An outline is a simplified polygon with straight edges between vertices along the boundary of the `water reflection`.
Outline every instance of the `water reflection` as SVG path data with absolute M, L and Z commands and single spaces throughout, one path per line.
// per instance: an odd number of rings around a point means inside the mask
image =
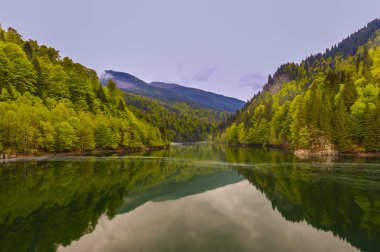
M 122 251 L 126 249 L 130 251 L 355 251 L 352 247 L 344 242 L 334 238 L 332 234 L 317 231 L 305 223 L 293 224 L 284 220 L 277 211 L 272 211 L 270 204 L 261 193 L 260 193 L 245 181 L 198 195 L 191 196 L 174 201 L 151 202 L 137 209 L 129 214 L 119 215 L 112 222 L 102 218 L 100 226 L 91 235 L 85 236 L 79 241 L 73 243 L 71 247 L 61 250 L 64 251 Z
M 230 148 L 213 145 L 196 145 L 126 157 L 76 158 L 3 164 L 0 168 L 0 251 L 53 251 L 57 250 L 80 251 L 207 251 L 211 250 L 222 251 L 279 251 L 346 251 L 358 249 L 365 251 L 380 251 L 380 167 L 376 161 L 366 160 L 348 160 L 344 160 L 326 165 L 314 162 L 298 162 L 292 155 L 272 150 Z
M 379 251 L 380 247 L 380 165 L 372 164 L 356 164 L 338 163 L 331 165 L 330 169 L 326 170 L 315 165 L 294 163 L 293 165 L 278 165 L 274 168 L 265 168 L 252 170 L 240 168 L 239 172 L 245 177 L 270 200 L 273 208 L 279 210 L 284 218 L 292 222 L 298 222 L 305 221 L 319 230 L 329 231 L 364 251 Z

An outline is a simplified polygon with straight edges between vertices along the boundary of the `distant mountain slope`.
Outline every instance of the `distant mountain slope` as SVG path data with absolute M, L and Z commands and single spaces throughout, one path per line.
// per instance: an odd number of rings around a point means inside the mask
M 221 95 L 194 88 L 185 87 L 177 84 L 171 84 L 160 82 L 153 82 L 149 84 L 175 93 L 185 102 L 197 104 L 201 107 L 227 111 L 234 112 L 239 109 L 244 105 L 244 102 L 238 99 L 234 98 L 228 97 Z
M 195 108 L 206 108 L 221 111 L 226 111 L 233 112 L 241 108 L 245 103 L 239 99 L 228 97 L 199 89 L 186 87 L 176 84 L 172 84 L 161 82 L 153 82 L 148 84 L 142 80 L 137 78 L 131 74 L 109 70 L 107 70 L 105 76 L 102 76 L 101 82 L 105 85 L 109 78 L 112 78 L 120 89 L 136 94 L 159 100 L 165 102 L 183 102 Z
M 187 104 L 182 102 L 174 102 L 170 103 L 127 92 L 125 95 L 125 99 L 127 106 L 136 116 L 138 118 L 158 127 L 163 137 L 169 141 L 182 142 L 190 142 L 211 139 L 213 133 L 218 127 L 220 123 L 225 121 L 228 117 L 232 115 L 232 112 L 212 110 L 214 109 L 195 108 L 191 107 Z

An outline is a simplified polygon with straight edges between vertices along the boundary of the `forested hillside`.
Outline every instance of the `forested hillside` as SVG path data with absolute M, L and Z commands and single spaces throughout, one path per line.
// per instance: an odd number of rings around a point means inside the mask
M 223 96 L 201 90 L 168 83 L 157 82 L 147 83 L 140 79 L 128 73 L 107 70 L 101 77 L 100 81 L 105 87 L 109 83 L 114 83 L 118 87 L 125 92 L 125 98 L 127 106 L 136 116 L 136 117 L 145 121 L 156 127 L 158 127 L 164 139 L 168 141 L 183 142 L 190 142 L 206 140 L 210 140 L 220 125 L 235 111 L 243 106 L 244 102 L 237 99 Z
M 314 55 L 306 59 L 299 64 L 288 63 L 279 67 L 273 77 L 269 76 L 268 81 L 263 90 L 253 97 L 249 103 L 228 121 L 226 130 L 219 136 L 230 143 L 247 144 L 268 144 L 289 146 L 296 149 L 317 150 L 362 151 L 380 151 L 380 100 L 379 96 L 380 76 L 380 20 L 376 19 L 360 30 L 330 49 L 323 54 Z
M 144 97 L 127 92 L 125 98 L 128 108 L 138 117 L 159 128 L 162 135 L 167 140 L 179 142 L 190 142 L 211 139 L 218 126 L 228 118 L 231 114 L 230 112 L 225 112 L 208 109 L 194 108 L 183 102 L 174 102 L 170 103 Z
M 96 72 L 77 63 L 66 57 L 62 59 L 56 49 L 39 44 L 33 40 L 24 41 L 22 37 L 13 27 L 6 30 L 0 27 L 0 153 L 26 153 L 49 152 L 76 150 L 92 150 L 96 148 L 114 149 L 119 148 L 142 148 L 150 146 L 160 146 L 168 144 L 161 136 L 159 129 L 139 120 L 135 116 L 126 106 L 123 93 L 112 82 L 105 88 L 100 83 Z

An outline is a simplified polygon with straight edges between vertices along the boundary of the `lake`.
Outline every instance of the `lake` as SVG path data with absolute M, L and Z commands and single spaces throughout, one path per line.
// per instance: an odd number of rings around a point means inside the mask
M 322 161 L 298 159 L 291 154 L 278 150 L 268 150 L 257 148 L 242 148 L 208 144 L 197 144 L 146 153 L 92 157 L 62 157 L 13 162 L 0 164 L 0 251 L 182 251 L 380 251 L 380 160 L 352 158 Z

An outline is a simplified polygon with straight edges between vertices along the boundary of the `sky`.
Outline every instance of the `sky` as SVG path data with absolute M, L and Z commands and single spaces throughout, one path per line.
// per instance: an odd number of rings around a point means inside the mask
M 4 28 L 13 27 L 26 39 L 32 39 L 59 50 L 61 54 L 99 72 L 110 69 L 130 73 L 148 82 L 159 81 L 176 83 L 246 100 L 250 99 L 266 82 L 268 74 L 272 74 L 281 64 L 288 62 L 299 62 L 309 55 L 322 52 L 380 16 L 380 0 L 374 0 L 222 0 L 159 0 L 67 0 L 63 1 L 41 0 L 0 0 L 0 23 Z

